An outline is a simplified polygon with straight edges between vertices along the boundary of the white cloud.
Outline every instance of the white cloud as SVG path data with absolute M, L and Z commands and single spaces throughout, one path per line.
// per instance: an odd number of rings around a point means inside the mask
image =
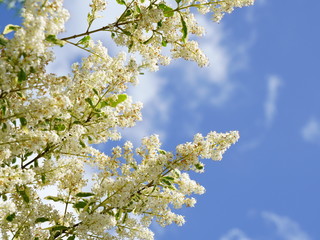
M 270 212 L 262 212 L 262 217 L 269 222 L 273 223 L 275 226 L 277 231 L 277 235 L 282 238 L 280 239 L 287 240 L 311 240 L 307 233 L 304 232 L 301 228 L 298 223 L 289 218 L 284 216 L 280 216 L 274 213 Z
M 145 75 L 141 76 L 140 83 L 136 86 L 132 87 L 129 92 L 135 102 L 139 101 L 143 103 L 143 118 L 142 122 L 137 123 L 137 126 L 125 130 L 122 134 L 135 143 L 140 143 L 141 138 L 148 136 L 155 133 L 159 135 L 162 142 L 164 141 L 166 136 L 164 129 L 163 131 L 161 126 L 168 122 L 169 118 L 169 112 L 171 103 L 171 99 L 165 96 L 161 92 L 163 88 L 166 83 L 166 79 L 161 77 L 156 74 L 147 72 Z
M 313 143 L 320 144 L 320 122 L 318 121 L 313 118 L 311 118 L 305 125 L 302 129 L 301 132 L 302 136 L 305 141 Z
M 273 75 L 268 78 L 268 84 L 267 88 L 268 92 L 267 93 L 267 97 L 265 103 L 265 114 L 266 122 L 267 126 L 270 126 L 274 120 L 277 109 L 277 106 L 276 106 L 279 90 L 279 88 L 282 84 L 282 82 L 278 76 Z
M 220 236 L 220 240 L 251 240 L 251 238 L 247 237 L 244 232 L 237 228 L 234 228 L 232 229 L 227 233 L 221 237 Z

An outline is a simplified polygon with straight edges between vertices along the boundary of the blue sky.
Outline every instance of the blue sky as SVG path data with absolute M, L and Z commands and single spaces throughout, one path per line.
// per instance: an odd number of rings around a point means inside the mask
M 155 133 L 159 134 L 165 149 L 172 151 L 177 144 L 192 140 L 192 136 L 198 132 L 205 134 L 212 130 L 220 132 L 235 130 L 240 130 L 241 140 L 228 151 L 221 162 L 206 161 L 206 171 L 202 174 L 192 174 L 193 178 L 206 187 L 206 194 L 197 197 L 198 202 L 195 208 L 178 210 L 186 217 L 186 223 L 183 227 L 171 226 L 163 229 L 156 224 L 152 225 L 157 240 L 195 239 L 214 240 L 310 240 L 319 239 L 320 233 L 320 173 L 320 81 L 319 62 L 320 48 L 319 14 L 320 2 L 313 0 L 305 1 L 279 1 L 257 0 L 254 7 L 238 9 L 231 15 L 226 15 L 219 25 L 201 17 L 200 22 L 207 27 L 207 35 L 198 41 L 212 62 L 208 68 L 198 68 L 195 63 L 180 60 L 156 73 L 148 73 L 142 77 L 140 86 L 131 90 L 133 97 L 144 102 L 144 120 L 134 128 L 123 132 L 124 139 L 130 139 L 137 145 L 141 137 Z M 59 73 L 64 73 L 68 64 L 79 56 L 74 49 L 69 48 L 71 54 L 67 56 L 57 49 L 58 61 L 49 68 Z M 76 16 L 68 23 L 69 33 L 82 27 L 79 21 L 84 15 L 86 8 L 71 9 Z M 1 5 L 0 10 L 0 29 L 12 20 Z M 76 0 L 68 0 L 66 6 L 72 6 Z M 109 43 L 110 51 L 117 51 L 114 45 Z

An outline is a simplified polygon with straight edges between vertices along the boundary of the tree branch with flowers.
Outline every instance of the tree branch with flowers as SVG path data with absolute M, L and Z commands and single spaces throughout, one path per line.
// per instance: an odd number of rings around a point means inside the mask
M 192 142 L 178 145 L 173 153 L 162 149 L 157 134 L 143 138 L 140 147 L 136 148 L 128 141 L 121 147 L 114 147 L 108 156 L 91 145 L 120 140 L 121 136 L 118 130 L 132 127 L 141 119 L 141 103 L 135 103 L 127 91 L 129 86 L 138 84 L 139 74 L 144 71 L 157 71 L 160 65 L 169 65 L 172 59 L 182 58 L 194 61 L 201 67 L 206 66 L 208 61 L 197 42 L 188 38 L 192 35 L 202 36 L 205 30 L 197 22 L 191 9 L 197 9 L 201 14 L 212 13 L 214 21 L 219 22 L 225 13 L 231 13 L 234 8 L 252 5 L 254 0 L 177 0 L 172 5 L 162 0 L 116 0 L 125 9 L 116 21 L 97 29 L 92 29 L 92 24 L 98 17 L 99 12 L 108 10 L 105 0 L 92 0 L 87 18 L 87 27 L 84 31 L 69 37 L 58 37 L 64 30 L 69 14 L 63 7 L 63 0 L 24 0 L 21 11 L 22 25 L 7 25 L 0 37 L 0 239 L 69 239 L 154 239 L 149 227 L 154 218 L 162 227 L 174 223 L 181 225 L 185 222 L 184 217 L 173 212 L 172 208 L 193 207 L 197 201 L 189 195 L 204 193 L 205 189 L 189 177 L 188 171 L 203 172 L 204 166 L 200 159 L 222 160 L 222 154 L 239 139 L 237 131 L 222 133 L 211 132 L 205 136 L 196 133 Z M 81 62 L 74 62 L 70 74 L 62 76 L 47 72 L 46 66 L 54 60 L 53 45 L 63 47 L 69 44 L 89 53 Z M 121 52 L 115 57 L 110 56 L 106 47 L 99 41 L 95 41 L 90 37 L 97 32 L 107 32 L 116 44 L 127 49 L 127 53 Z M 96 170 L 89 180 L 85 178 L 85 166 L 91 166 Z M 41 191 L 54 188 L 53 194 L 44 196 Z M 164 48 L 170 49 L 170 55 L 163 54 Z M 137 54 L 141 56 L 140 61 L 133 57 Z M 9 37 L 11 31 L 14 35 Z

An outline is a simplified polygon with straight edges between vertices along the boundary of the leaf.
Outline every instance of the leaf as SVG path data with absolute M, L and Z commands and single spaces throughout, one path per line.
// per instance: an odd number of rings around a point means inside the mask
M 175 0 L 178 5 L 180 5 L 178 4 L 182 1 L 180 0 Z
M 85 100 L 93 109 L 94 107 L 94 106 L 91 98 L 86 98 Z
M 12 222 L 16 216 L 16 214 L 14 213 L 11 214 L 6 217 L 6 219 L 7 221 Z
M 78 201 L 80 202 L 75 202 L 77 203 L 73 204 L 73 207 L 79 209 L 80 208 L 84 208 L 87 204 L 89 202 L 85 201 Z
M 169 181 L 173 181 L 174 179 L 175 178 L 168 176 L 166 176 L 161 179 L 165 179 Z
M 112 107 L 115 107 L 119 104 L 123 102 L 127 99 L 127 95 L 125 94 L 120 94 L 117 96 L 117 100 L 116 101 L 112 100 L 109 101 L 109 105 Z
M 196 169 L 201 170 L 204 168 L 203 164 L 198 163 L 196 164 L 195 165 Z
M 0 45 L 5 46 L 6 46 L 6 45 L 8 41 L 6 38 L 1 35 L 0 36 Z
M 166 47 L 168 42 L 167 41 L 165 38 L 162 38 L 162 42 L 161 43 L 163 47 Z
M 75 239 L 75 235 L 68 237 L 67 240 L 74 240 Z
M 24 202 L 29 203 L 30 201 L 30 199 L 26 191 L 26 189 L 20 190 L 17 188 L 17 193 L 21 196 L 24 201 Z
M 86 146 L 86 144 L 81 140 L 79 140 L 79 142 L 81 146 L 81 147 L 85 148 Z
M 2 115 L 5 115 L 6 113 L 6 109 L 7 109 L 5 105 L 1 106 Z
M 48 228 L 45 229 L 50 229 L 52 231 L 59 231 L 68 229 L 68 227 L 60 225 L 56 225 Z
M 188 34 L 188 31 L 186 23 L 182 16 L 181 15 L 182 30 L 182 35 L 183 33 L 182 37 L 182 41 L 185 42 L 186 39 Z
M 2 126 L 2 131 L 4 132 L 7 128 L 7 124 L 5 123 L 3 123 Z
M 98 91 L 94 88 L 92 89 L 95 94 L 99 96 L 99 95 Z
M 57 39 L 56 35 L 49 35 L 47 36 L 46 36 L 45 40 L 52 43 L 56 45 L 59 45 L 61 48 L 64 44 L 64 41 L 63 41 L 59 39 Z
M 61 201 L 64 202 L 64 199 L 61 198 L 56 196 L 48 196 L 44 198 L 44 199 L 48 200 L 53 200 L 51 201 L 57 202 Z
M 51 220 L 49 218 L 43 217 L 39 217 L 41 218 L 37 218 L 35 221 L 35 223 L 41 223 Z
M 18 25 L 8 24 L 4 29 L 2 34 L 5 35 L 13 31 L 15 31 L 21 28 L 22 27 Z
M 125 1 L 123 0 L 116 0 L 118 4 L 125 5 Z
M 150 38 L 143 42 L 143 44 L 147 44 L 152 40 L 153 36 L 153 34 Z
M 27 79 L 27 75 L 23 69 L 20 69 L 20 70 L 17 76 L 18 78 L 18 82 L 21 83 Z
M 57 131 L 64 131 L 66 128 L 64 124 L 55 124 L 53 129 Z
M 82 45 L 86 47 L 88 47 L 89 42 L 91 38 L 89 35 L 84 37 L 78 41 L 78 44 Z
M 163 155 L 167 154 L 165 153 L 167 152 L 163 150 L 159 150 L 159 153 Z
M 21 124 L 21 126 L 26 126 L 27 125 L 27 121 L 24 117 L 20 117 L 19 119 Z
M 162 8 L 165 17 L 172 17 L 174 14 L 174 10 L 170 7 L 162 3 L 158 5 L 161 10 Z
M 76 197 L 88 197 L 93 196 L 96 194 L 89 192 L 80 192 L 76 194 Z

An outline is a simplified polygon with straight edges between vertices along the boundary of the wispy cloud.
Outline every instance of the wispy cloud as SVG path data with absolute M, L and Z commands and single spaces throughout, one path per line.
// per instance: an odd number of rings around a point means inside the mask
M 276 227 L 277 235 L 282 238 L 280 239 L 287 240 L 311 240 L 307 233 L 304 232 L 301 228 L 298 223 L 291 219 L 287 217 L 278 215 L 274 213 L 270 212 L 262 212 L 261 216 L 266 220 L 272 223 Z
M 165 141 L 166 135 L 164 129 L 164 125 L 169 121 L 170 117 L 170 113 L 171 99 L 168 97 L 164 97 L 164 94 L 162 93 L 164 86 L 166 83 L 166 79 L 156 74 L 148 72 L 140 78 L 140 82 L 137 86 L 133 87 L 129 90 L 129 94 L 132 96 L 134 101 L 139 101 L 143 103 L 143 121 L 138 123 L 135 127 L 126 130 L 122 134 L 135 143 L 140 143 L 141 138 L 148 136 L 155 133 L 159 135 L 162 141 Z
M 303 127 L 301 131 L 302 136 L 304 140 L 311 143 L 320 144 L 320 122 L 313 118 L 311 118 Z
M 251 240 L 251 238 L 247 237 L 245 233 L 244 232 L 237 228 L 232 228 L 234 229 L 229 230 L 226 234 L 219 238 L 221 239 L 218 240 Z
M 270 76 L 267 81 L 267 96 L 264 107 L 265 107 L 265 114 L 266 122 L 267 126 L 270 126 L 272 123 L 275 117 L 277 109 L 277 105 L 276 107 L 278 97 L 279 89 L 279 88 L 282 84 L 282 83 L 281 79 L 277 76 L 273 75 L 274 76 Z

